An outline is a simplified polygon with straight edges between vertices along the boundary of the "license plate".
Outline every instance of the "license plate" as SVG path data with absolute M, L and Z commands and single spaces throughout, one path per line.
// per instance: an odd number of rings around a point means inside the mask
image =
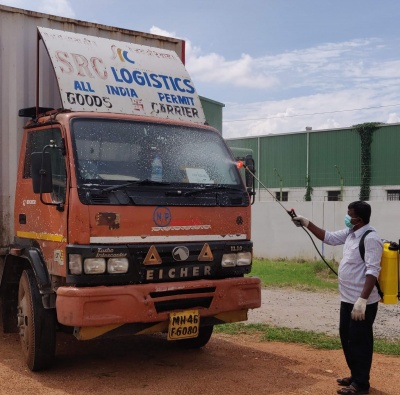
M 168 330 L 168 340 L 176 340 L 188 338 L 194 338 L 198 336 L 199 330 L 200 316 L 198 310 L 190 310 L 186 311 L 180 312 L 175 312 L 170 314 L 170 318 Z

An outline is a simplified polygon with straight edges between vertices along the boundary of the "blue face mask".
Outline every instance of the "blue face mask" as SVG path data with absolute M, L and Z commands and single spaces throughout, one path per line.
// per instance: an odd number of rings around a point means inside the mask
M 352 229 L 354 226 L 351 222 L 352 217 L 351 219 L 350 215 L 347 214 L 345 217 L 344 221 L 347 228 Z

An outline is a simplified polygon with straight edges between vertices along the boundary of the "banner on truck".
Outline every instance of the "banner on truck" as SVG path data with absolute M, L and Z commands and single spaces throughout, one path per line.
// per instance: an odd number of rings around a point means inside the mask
M 54 68 L 64 109 L 75 111 L 90 111 L 119 113 L 153 117 L 165 119 L 180 120 L 203 124 L 205 120 L 199 97 L 191 79 L 179 57 L 174 51 L 63 31 L 38 27 L 39 32 L 49 55 Z

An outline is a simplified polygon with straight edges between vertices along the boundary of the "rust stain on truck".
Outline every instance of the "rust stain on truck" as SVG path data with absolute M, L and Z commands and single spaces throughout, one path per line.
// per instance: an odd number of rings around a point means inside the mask
M 118 229 L 120 226 L 120 216 L 118 213 L 106 212 L 100 212 L 96 214 L 96 225 L 101 226 L 107 226 L 110 230 L 113 229 Z

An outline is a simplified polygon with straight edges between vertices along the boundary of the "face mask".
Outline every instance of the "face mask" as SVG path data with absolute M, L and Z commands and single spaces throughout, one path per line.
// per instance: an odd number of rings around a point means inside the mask
M 344 221 L 347 228 L 351 229 L 355 226 L 351 223 L 351 219 L 353 219 L 347 214 L 345 217 Z

